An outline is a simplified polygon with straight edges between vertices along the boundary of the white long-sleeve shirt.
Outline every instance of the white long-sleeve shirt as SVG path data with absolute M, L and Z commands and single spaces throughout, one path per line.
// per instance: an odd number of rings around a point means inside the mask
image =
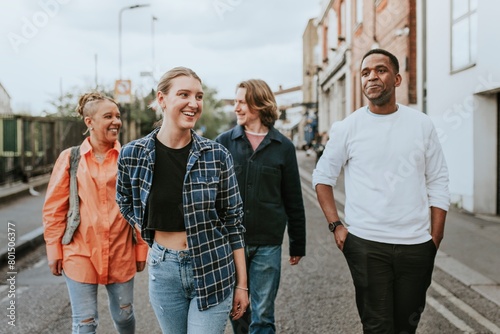
M 330 132 L 330 138 L 313 174 L 313 186 L 320 184 L 335 186 L 342 167 L 345 175 L 345 222 L 350 233 L 365 239 L 379 242 L 395 244 L 418 244 L 430 240 L 430 219 L 429 206 L 437 207 L 446 211 L 449 209 L 450 197 L 448 189 L 448 171 L 436 131 L 430 118 L 421 112 L 399 104 L 399 110 L 389 115 L 378 115 L 370 112 L 367 107 L 360 108 L 343 120 L 332 125 Z

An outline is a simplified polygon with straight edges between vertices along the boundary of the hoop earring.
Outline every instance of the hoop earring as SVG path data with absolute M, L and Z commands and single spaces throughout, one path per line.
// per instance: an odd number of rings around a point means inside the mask
M 82 132 L 82 135 L 86 135 L 88 133 L 90 133 L 88 132 L 94 130 L 94 128 L 92 127 L 88 128 L 87 129 L 83 134 Z

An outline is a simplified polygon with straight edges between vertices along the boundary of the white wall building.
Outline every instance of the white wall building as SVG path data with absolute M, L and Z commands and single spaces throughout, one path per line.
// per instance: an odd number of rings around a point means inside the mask
M 419 13 L 425 13 L 424 19 L 419 21 L 426 24 L 420 26 L 423 34 L 420 64 L 425 69 L 422 90 L 426 87 L 426 99 L 424 109 L 433 120 L 437 129 L 443 147 L 450 173 L 450 191 L 454 203 L 470 212 L 488 214 L 500 214 L 500 204 L 499 127 L 500 97 L 500 68 L 498 58 L 500 51 L 500 21 L 497 16 L 500 11 L 500 1 L 486 0 L 444 0 L 438 1 L 418 0 Z

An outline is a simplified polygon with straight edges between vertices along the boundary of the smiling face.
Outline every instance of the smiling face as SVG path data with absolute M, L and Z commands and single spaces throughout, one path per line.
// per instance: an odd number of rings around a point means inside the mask
M 116 140 L 118 140 L 119 131 L 122 125 L 120 112 L 116 104 L 108 100 L 103 100 L 88 102 L 91 103 L 95 103 L 95 112 L 91 115 L 85 117 L 85 122 L 88 127 L 93 129 L 90 133 L 93 140 L 100 143 L 113 145 Z
M 247 88 L 238 88 L 236 94 L 234 108 L 237 118 L 237 124 L 247 128 L 252 125 L 260 125 L 261 121 L 260 119 L 259 112 L 254 110 L 250 108 L 247 102 L 245 97 L 247 92 Z
M 363 60 L 361 68 L 361 80 L 363 92 L 364 94 L 373 105 L 380 106 L 387 104 L 395 100 L 395 88 L 401 85 L 401 77 L 399 73 L 396 73 L 395 69 L 390 62 L 390 58 L 385 55 L 375 53 L 368 56 Z
M 200 81 L 193 77 L 183 75 L 172 79 L 170 87 L 166 94 L 160 91 L 157 94 L 157 101 L 163 110 L 166 123 L 169 126 L 173 126 L 181 130 L 188 130 L 194 128 L 196 121 L 200 118 L 203 108 L 203 90 Z

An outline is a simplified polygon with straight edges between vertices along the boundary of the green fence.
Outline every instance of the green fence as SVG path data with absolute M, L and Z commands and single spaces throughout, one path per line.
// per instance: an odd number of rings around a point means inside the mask
M 82 133 L 87 129 L 80 118 L 39 117 L 12 115 L 0 115 L 0 186 L 19 181 L 26 181 L 31 177 L 50 172 L 60 152 L 67 147 L 80 144 L 84 137 Z

